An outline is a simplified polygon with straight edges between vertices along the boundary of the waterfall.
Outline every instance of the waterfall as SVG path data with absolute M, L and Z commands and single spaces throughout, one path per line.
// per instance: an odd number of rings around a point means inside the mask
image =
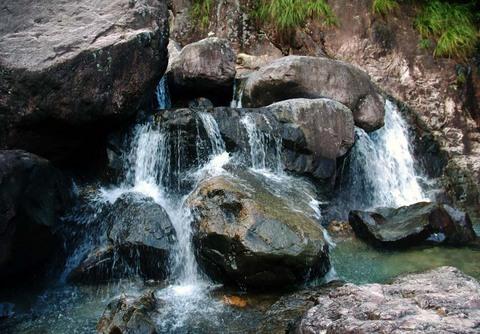
M 245 128 L 248 138 L 250 161 L 252 169 L 258 171 L 272 171 L 278 174 L 283 172 L 282 151 L 282 142 L 280 136 L 275 133 L 269 119 L 263 114 L 247 114 L 242 117 L 241 122 Z M 264 126 L 260 128 L 257 122 Z
M 429 201 L 420 184 L 421 177 L 416 170 L 410 142 L 407 123 L 403 120 L 395 104 L 387 100 L 385 107 L 385 124 L 383 128 L 369 134 L 361 129 L 356 128 L 356 143 L 351 152 L 346 180 L 343 184 L 343 198 L 347 198 L 350 209 L 370 209 L 383 206 L 390 207 L 397 207 L 411 204 L 422 201 Z
M 198 115 L 201 120 L 204 127 L 207 133 L 210 142 L 213 155 L 217 155 L 221 154 L 226 151 L 225 144 L 220 133 L 217 123 L 211 114 L 204 112 L 200 112 Z
M 158 109 L 162 110 L 163 109 L 168 109 L 171 107 L 171 103 L 167 82 L 167 77 L 163 76 L 157 85 L 157 86 L 155 90 L 155 95 L 158 107 Z
M 233 97 L 230 106 L 232 108 L 242 108 L 242 101 L 244 89 L 244 85 L 238 85 L 237 81 L 239 80 L 235 79 L 234 81 L 233 90 Z

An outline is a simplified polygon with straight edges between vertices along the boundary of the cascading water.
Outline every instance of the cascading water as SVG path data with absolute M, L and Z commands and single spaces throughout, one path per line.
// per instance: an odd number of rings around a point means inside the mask
M 230 105 L 233 108 L 242 108 L 242 102 L 244 87 L 244 85 L 240 84 L 239 86 L 237 78 L 234 80 L 233 93 L 233 98 Z
M 356 143 L 350 154 L 348 170 L 343 172 L 346 176 L 342 184 L 342 200 L 344 205 L 351 209 L 372 209 L 376 207 L 397 207 L 429 200 L 421 186 L 420 177 L 416 169 L 409 139 L 408 125 L 401 117 L 397 108 L 391 101 L 387 101 L 385 107 L 385 123 L 384 127 L 368 135 L 363 129 L 356 128 Z
M 242 117 L 241 122 L 247 133 L 248 139 L 250 160 L 251 168 L 256 171 L 263 172 L 271 171 L 277 174 L 281 174 L 283 170 L 283 165 L 281 156 L 282 142 L 280 136 L 275 134 L 269 120 L 265 115 L 261 114 L 251 115 L 253 114 L 247 114 Z M 264 124 L 264 129 L 260 129 L 257 124 L 257 122 Z
M 167 82 L 167 77 L 163 76 L 159 82 L 155 90 L 155 96 L 157 101 L 158 109 L 162 110 L 163 109 L 167 109 L 171 107 L 171 103 Z

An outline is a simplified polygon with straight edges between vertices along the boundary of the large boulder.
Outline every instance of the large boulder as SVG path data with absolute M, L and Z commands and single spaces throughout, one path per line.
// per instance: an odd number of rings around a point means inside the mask
M 228 104 L 232 98 L 235 74 L 236 56 L 234 51 L 227 40 L 214 37 L 210 37 L 188 45 L 183 48 L 170 65 L 168 74 L 169 78 L 170 90 L 173 96 L 179 99 L 189 99 L 197 97 L 206 97 L 218 104 Z
M 471 221 L 468 215 L 447 205 L 443 204 L 421 202 L 408 206 L 401 207 L 397 209 L 389 208 L 378 208 L 374 212 L 352 211 L 349 215 L 349 222 L 357 236 L 379 246 L 402 247 L 414 246 L 427 241 L 458 246 L 463 246 L 476 239 L 475 231 L 473 230 Z
M 245 171 L 237 171 L 238 176 L 227 174 L 216 176 L 201 182 L 187 200 L 188 205 L 192 209 L 194 217 L 194 233 L 193 238 L 198 261 L 205 272 L 215 280 L 249 289 L 267 289 L 284 288 L 308 279 L 324 275 L 329 269 L 328 245 L 324 238 L 324 231 L 315 217 L 316 213 L 310 206 L 312 198 L 302 186 L 298 180 L 293 189 L 286 190 L 296 200 L 291 202 L 291 197 L 282 196 L 282 188 L 288 181 L 284 180 L 276 182 Z
M 155 322 L 155 318 L 158 312 L 157 309 L 159 302 L 152 291 L 149 291 L 140 296 L 132 296 L 124 295 L 115 299 L 108 304 L 104 312 L 97 325 L 97 332 L 104 334 L 157 334 Z
M 233 149 L 237 147 L 245 151 L 250 150 L 249 136 L 245 124 L 245 118 L 249 118 L 249 123 L 263 136 L 262 142 L 267 152 L 267 160 L 275 157 L 276 141 L 280 141 L 282 150 L 281 154 L 285 169 L 303 175 L 307 175 L 317 181 L 324 182 L 332 181 L 336 171 L 336 161 L 350 149 L 354 142 L 354 123 L 352 112 L 344 105 L 333 100 L 323 98 L 319 99 L 292 99 L 276 103 L 263 108 L 254 108 L 234 109 L 222 107 L 213 109 L 212 113 L 216 120 L 220 131 L 228 147 Z
M 170 256 L 176 240 L 175 230 L 166 211 L 150 198 L 134 193 L 127 193 L 118 198 L 114 204 L 104 210 L 106 214 L 99 217 L 102 224 L 106 226 L 105 237 L 106 242 L 93 250 L 86 257 L 69 275 L 69 279 L 73 281 L 100 281 L 137 275 L 147 278 L 163 279 L 167 276 Z
M 27 280 L 41 273 L 45 266 L 62 247 L 60 240 L 56 237 L 55 232 L 60 218 L 69 201 L 69 189 L 60 171 L 53 167 L 49 161 L 24 151 L 16 150 L 0 151 L 0 282 Z
M 72 2 L 60 0 L 47 1 L 7 0 L 2 2 L 0 19 L 0 147 L 20 147 L 49 158 L 55 158 L 64 162 L 76 158 L 80 149 L 88 147 L 90 154 L 98 144 L 99 139 L 118 122 L 130 119 L 140 107 L 149 106 L 151 93 L 167 65 L 168 23 L 167 1 L 149 0 L 116 0 L 106 1 L 80 0 Z
M 308 174 L 320 180 L 328 179 L 335 175 L 336 167 L 336 160 L 346 154 L 354 143 L 354 122 L 351 110 L 340 103 L 330 99 L 295 99 L 279 102 L 271 105 L 266 108 L 273 113 L 283 128 L 282 133 L 286 169 L 302 174 Z M 304 140 L 299 140 L 298 129 L 303 133 Z
M 456 333 L 476 334 L 480 325 L 480 283 L 474 279 L 451 267 L 442 267 L 425 273 L 408 275 L 395 280 L 392 284 L 385 285 L 375 284 L 369 284 L 361 286 L 347 284 L 321 296 L 316 301 L 317 306 L 310 309 L 304 316 L 296 331 L 301 334 L 326 333 L 356 333 L 360 334 L 375 333 Z
M 256 72 L 252 73 L 247 80 L 244 88 L 242 102 L 244 107 L 255 107 L 266 106 L 275 102 L 295 98 L 329 98 L 342 103 L 352 110 L 356 125 L 368 131 L 376 130 L 384 125 L 384 100 L 366 73 L 347 63 L 322 57 L 289 56 L 278 59 L 267 65 L 262 67 Z

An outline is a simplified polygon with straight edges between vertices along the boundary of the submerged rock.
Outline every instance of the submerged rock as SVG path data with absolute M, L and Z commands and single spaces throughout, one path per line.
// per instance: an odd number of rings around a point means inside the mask
M 241 178 L 225 175 L 217 176 L 201 182 L 191 195 L 187 201 L 194 214 L 194 233 L 193 240 L 198 261 L 205 272 L 215 280 L 252 289 L 267 289 L 284 288 L 307 279 L 324 275 L 330 268 L 327 243 L 324 238 L 323 229 L 313 215 L 312 209 L 292 207 L 302 201 L 300 191 L 296 199 L 297 203 L 289 203 L 287 199 L 271 190 L 250 172 L 240 172 Z
M 268 105 L 275 102 L 295 98 L 329 98 L 342 103 L 352 110 L 356 125 L 368 131 L 372 131 L 383 126 L 384 118 L 384 100 L 366 73 L 351 65 L 343 62 L 321 57 L 289 56 L 274 61 L 251 74 L 245 84 L 242 102 L 245 107 L 259 107 Z
M 374 244 L 382 246 L 401 247 L 414 246 L 426 241 L 429 241 L 458 246 L 463 246 L 477 239 L 468 215 L 445 204 L 420 202 L 409 206 L 401 207 L 397 209 L 389 208 L 380 208 L 373 212 L 352 211 L 349 215 L 349 222 L 356 234 L 360 237 Z
M 55 234 L 55 230 L 58 226 L 59 219 L 69 202 L 69 189 L 62 174 L 49 161 L 27 152 L 19 150 L 0 151 L 0 282 L 15 283 L 31 279 L 44 270 L 46 265 L 62 248 L 61 242 Z
M 152 0 L 116 0 L 101 2 L 91 0 L 34 2 L 23 0 L 7 0 L 2 2 L 0 14 L 0 113 L 0 147 L 20 147 L 32 152 L 67 163 L 72 159 L 78 159 L 79 152 L 87 154 L 97 146 L 100 138 L 113 128 L 116 122 L 126 120 L 134 116 L 140 106 L 148 106 L 153 89 L 167 66 L 168 22 L 167 2 Z
M 175 58 L 169 67 L 169 81 L 171 93 L 181 99 L 200 97 L 206 97 L 218 103 L 228 102 L 231 100 L 235 75 L 235 68 L 236 56 L 234 51 L 227 40 L 214 37 L 211 37 L 185 46 Z
M 109 303 L 97 325 L 97 332 L 104 334 L 153 334 L 157 333 L 154 319 L 157 312 L 158 302 L 153 292 L 150 291 L 139 297 L 131 296 L 123 296 L 116 299 Z
M 122 195 L 111 207 L 107 208 L 108 213 L 105 217 L 101 217 L 102 223 L 107 226 L 106 235 L 106 244 L 93 250 L 69 275 L 69 279 L 73 281 L 98 281 L 126 277 L 133 275 L 139 275 L 145 278 L 164 279 L 168 272 L 168 265 L 170 254 L 176 239 L 175 231 L 167 213 L 162 207 L 151 199 L 134 193 Z
M 480 283 L 474 279 L 451 267 L 442 267 L 425 273 L 408 275 L 397 279 L 391 284 L 384 285 L 376 284 L 359 285 L 347 284 L 319 297 L 316 301 L 317 306 L 313 307 L 306 313 L 297 329 L 299 334 L 328 333 L 441 333 L 461 333 L 470 334 L 477 333 L 480 325 Z

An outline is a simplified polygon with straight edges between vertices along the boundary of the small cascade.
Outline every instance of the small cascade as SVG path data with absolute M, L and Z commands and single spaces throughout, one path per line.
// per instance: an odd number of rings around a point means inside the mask
M 233 93 L 233 97 L 230 106 L 232 108 L 242 108 L 242 102 L 244 87 L 243 83 L 239 85 L 237 79 L 234 80 Z
M 385 126 L 375 132 L 368 134 L 361 129 L 356 128 L 356 142 L 349 159 L 349 165 L 345 180 L 342 185 L 343 191 L 343 199 L 349 203 L 348 207 L 355 209 L 369 209 L 382 206 L 395 207 L 412 204 L 421 201 L 429 201 L 420 184 L 421 177 L 416 170 L 410 142 L 407 124 L 402 118 L 395 104 L 387 100 L 385 108 Z
M 250 161 L 252 169 L 258 171 L 270 171 L 278 174 L 283 172 L 282 151 L 282 142 L 280 137 L 274 131 L 267 116 L 260 114 L 255 115 L 251 114 L 246 114 L 241 120 L 241 122 L 245 128 L 248 136 Z M 260 129 L 257 122 L 261 124 L 264 128 Z
M 155 90 L 155 95 L 157 103 L 158 109 L 162 110 L 171 108 L 171 103 L 167 82 L 167 77 L 163 76 L 157 85 L 156 89 Z
M 226 151 L 225 144 L 221 136 L 219 128 L 217 123 L 211 114 L 205 112 L 201 112 L 197 114 L 202 122 L 203 126 L 207 133 L 210 142 L 212 153 L 213 155 L 217 155 L 221 154 Z

